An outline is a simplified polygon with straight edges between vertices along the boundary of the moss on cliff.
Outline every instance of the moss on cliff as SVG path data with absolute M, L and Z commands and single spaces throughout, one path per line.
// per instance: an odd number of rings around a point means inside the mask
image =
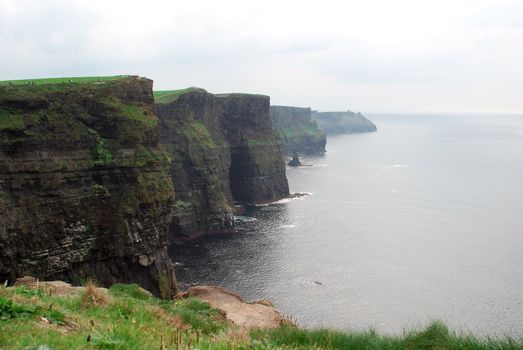
M 100 136 L 96 130 L 90 128 L 86 128 L 88 132 L 92 137 L 94 141 L 91 150 L 93 161 L 95 165 L 107 165 L 111 163 L 113 159 L 111 152 L 107 147 L 107 140 Z
M 208 130 L 202 122 L 191 119 L 180 129 L 181 133 L 183 133 L 186 140 L 190 142 L 190 146 L 195 147 L 199 147 L 203 148 L 207 151 L 209 150 L 216 149 L 217 147 Z
M 164 176 L 160 177 L 154 173 L 140 173 L 137 178 L 138 186 L 141 193 L 141 197 L 143 202 L 148 203 L 163 203 L 168 201 L 173 198 L 174 192 L 174 187 L 172 182 L 170 178 Z
M 125 103 L 118 99 L 113 97 L 106 97 L 101 100 L 102 103 L 116 111 L 125 119 L 138 121 L 138 122 L 142 123 L 147 127 L 151 128 L 157 126 L 157 119 L 155 115 L 141 106 Z
M 295 137 L 299 137 L 303 135 L 311 136 L 324 137 L 324 133 L 318 129 L 315 123 L 311 123 L 303 125 L 298 125 L 294 127 L 286 127 L 278 130 L 279 134 L 283 137 L 290 138 Z
M 157 104 L 158 113 L 160 117 L 160 133 L 163 147 L 168 151 L 172 159 L 171 166 L 172 180 L 177 190 L 177 200 L 173 206 L 173 223 L 171 227 L 171 232 L 175 240 L 193 237 L 214 232 L 230 232 L 232 225 L 232 209 L 225 190 L 227 186 L 222 177 L 222 170 L 220 166 L 220 160 L 224 151 L 224 146 L 219 139 L 215 139 L 196 111 L 205 107 L 207 92 L 186 90 L 174 102 Z M 189 98 L 193 96 L 204 97 L 196 106 L 185 101 L 185 97 Z
M 90 275 L 105 284 L 116 281 L 138 282 L 157 293 L 166 291 L 160 277 L 174 288 L 174 276 L 166 250 L 167 231 L 174 192 L 168 171 L 170 159 L 167 153 L 159 148 L 157 124 L 152 95 L 152 80 L 135 77 L 120 77 L 101 81 L 96 78 L 70 83 L 45 83 L 34 85 L 0 85 L 0 154 L 0 181 L 6 210 L 0 211 L 0 278 L 11 280 L 28 272 L 40 278 L 61 278 L 72 280 Z

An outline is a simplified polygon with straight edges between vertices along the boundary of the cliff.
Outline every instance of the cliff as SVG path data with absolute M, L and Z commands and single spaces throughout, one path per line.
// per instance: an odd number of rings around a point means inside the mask
M 270 115 L 270 97 L 261 95 L 237 94 L 227 94 L 225 95 L 215 95 L 218 107 L 221 122 L 225 138 L 230 146 L 230 155 L 231 163 L 229 171 L 230 188 L 234 200 L 241 203 L 253 203 L 268 202 L 280 199 L 290 195 L 286 175 L 281 142 L 277 133 L 273 131 Z
M 377 131 L 376 125 L 371 121 L 363 116 L 362 114 L 349 111 L 345 112 L 322 112 L 312 111 L 312 119 L 317 122 L 318 127 L 327 134 L 355 133 L 370 132 Z
M 171 209 L 174 193 L 168 170 L 170 159 L 158 146 L 158 130 L 152 93 L 152 80 L 135 77 L 123 77 L 118 79 L 60 83 L 0 86 L 0 282 L 29 274 L 41 279 L 61 279 L 74 282 L 91 277 L 103 286 L 119 282 L 135 282 L 163 297 L 170 297 L 176 288 L 173 268 L 167 253 L 167 232 L 171 219 Z
M 269 97 L 260 95 L 238 94 L 213 95 L 201 89 L 190 88 L 183 90 L 155 92 L 157 113 L 160 119 L 160 141 L 172 156 L 171 171 L 172 179 L 177 192 L 177 197 L 171 230 L 172 237 L 176 240 L 195 237 L 206 234 L 230 232 L 233 228 L 233 202 L 252 203 L 273 201 L 285 197 L 289 194 L 280 141 L 277 135 L 273 132 L 269 114 Z
M 316 123 L 311 119 L 311 108 L 305 108 L 282 106 L 271 106 L 271 117 L 273 126 L 278 132 L 282 141 L 284 153 L 287 155 L 302 154 L 316 154 L 325 152 L 326 138 L 325 133 L 319 129 Z
M 176 201 L 173 207 L 171 229 L 171 237 L 175 240 L 191 238 L 207 234 L 232 232 L 234 224 L 233 217 L 232 196 L 229 185 L 230 151 L 229 145 L 222 134 L 220 121 L 217 116 L 215 100 L 212 95 L 202 90 L 180 95 L 176 100 L 170 100 L 166 103 L 157 103 L 156 108 L 159 119 L 160 141 L 163 146 L 169 153 L 172 159 L 171 170 L 172 181 L 176 189 Z

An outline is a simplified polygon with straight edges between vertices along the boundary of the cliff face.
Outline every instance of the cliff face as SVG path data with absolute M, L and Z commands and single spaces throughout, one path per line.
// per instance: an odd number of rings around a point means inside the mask
M 173 220 L 171 226 L 171 237 L 175 240 L 182 240 L 206 234 L 231 232 L 234 227 L 231 191 L 229 187 L 230 149 L 222 134 L 220 120 L 217 115 L 215 99 L 212 94 L 202 91 L 182 95 L 174 102 L 156 104 L 157 113 L 160 118 L 159 130 L 161 143 L 172 157 L 171 168 L 172 180 L 176 189 L 176 201 L 173 207 Z
M 177 190 L 177 197 L 171 230 L 172 237 L 176 240 L 207 234 L 230 232 L 233 228 L 233 201 L 245 203 L 267 202 L 283 198 L 289 194 L 280 141 L 273 132 L 269 115 L 269 98 L 265 96 L 241 94 L 214 95 L 201 90 L 194 90 L 162 96 L 162 103 L 156 103 L 157 112 L 160 119 L 160 128 L 161 142 L 172 156 L 171 172 L 174 185 Z
M 230 187 L 234 201 L 246 203 L 268 202 L 283 198 L 289 195 L 289 190 L 286 176 L 281 143 L 277 133 L 273 131 L 270 116 L 270 101 L 269 96 L 241 94 L 230 94 L 226 95 L 216 95 L 220 116 L 221 123 L 225 138 L 230 145 L 231 157 L 231 165 L 229 171 Z
M 377 131 L 376 125 L 373 122 L 366 118 L 360 113 L 355 113 L 350 111 L 344 112 L 322 112 L 312 111 L 312 119 L 317 122 L 319 128 L 327 134 L 355 133 L 370 132 Z
M 172 183 L 168 174 L 169 156 L 158 149 L 158 132 L 152 93 L 152 81 L 141 78 L 124 78 L 118 80 L 85 84 L 74 83 L 32 86 L 0 86 L 0 281 L 13 280 L 16 276 L 30 275 L 43 279 L 64 279 L 74 283 L 91 276 L 101 285 L 123 282 L 137 283 L 163 297 L 170 297 L 175 290 L 174 270 L 167 254 L 167 232 L 171 219 L 171 209 L 174 194 Z
M 311 108 L 305 108 L 282 106 L 271 106 L 271 115 L 273 126 L 278 132 L 282 141 L 284 153 L 287 155 L 302 154 L 320 154 L 325 152 L 326 138 L 325 133 L 318 128 L 317 123 L 311 120 Z

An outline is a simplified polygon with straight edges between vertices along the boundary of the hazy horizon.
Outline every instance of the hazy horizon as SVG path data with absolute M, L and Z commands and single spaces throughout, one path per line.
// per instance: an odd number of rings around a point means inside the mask
M 354 111 L 398 113 L 523 113 L 523 66 L 523 2 L 513 0 L 401 1 L 327 1 L 320 4 L 300 1 L 249 3 L 233 0 L 216 2 L 202 1 L 193 3 L 157 0 L 146 3 L 136 1 L 68 0 L 3 0 L 0 4 L 0 50 L 4 53 L 0 59 L 0 80 L 68 76 L 135 74 L 153 79 L 157 90 L 199 86 L 211 92 L 244 92 L 270 95 L 272 104 L 309 107 L 321 111 L 350 109 Z

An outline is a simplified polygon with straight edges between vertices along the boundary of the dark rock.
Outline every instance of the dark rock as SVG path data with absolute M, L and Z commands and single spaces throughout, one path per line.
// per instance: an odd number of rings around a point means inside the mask
M 269 112 L 269 97 L 260 95 L 238 94 L 214 95 L 200 89 L 187 89 L 185 93 L 181 94 L 175 98 L 164 97 L 163 102 L 155 104 L 160 118 L 160 141 L 172 156 L 171 172 L 177 196 L 171 229 L 173 240 L 185 239 L 207 234 L 232 232 L 233 228 L 233 202 L 246 203 L 268 202 L 283 198 L 289 193 L 280 141 L 277 135 L 273 132 Z
M 302 165 L 299 159 L 299 157 L 298 155 L 294 155 L 292 159 L 288 162 L 288 165 L 292 167 L 297 167 Z
M 270 116 L 270 101 L 269 96 L 241 94 L 229 94 L 227 95 L 216 95 L 219 108 L 221 112 L 221 122 L 225 137 L 230 146 L 231 158 L 231 165 L 229 171 L 230 186 L 233 198 L 236 202 L 249 203 L 271 202 L 289 196 L 289 190 L 286 175 L 281 142 L 277 133 L 273 131 Z
M 171 168 L 171 175 L 176 191 L 176 201 L 173 207 L 173 220 L 171 225 L 170 234 L 172 240 L 183 240 L 207 234 L 232 232 L 234 228 L 232 197 L 229 184 L 230 152 L 230 146 L 223 135 L 220 120 L 217 116 L 217 108 L 215 99 L 212 94 L 199 90 L 179 97 L 176 101 L 169 103 L 159 103 L 155 105 L 160 119 L 160 142 L 172 157 Z
M 90 277 L 103 287 L 117 282 L 138 283 L 155 294 L 167 298 L 172 296 L 176 289 L 174 273 L 171 261 L 167 254 L 167 231 L 170 223 L 174 192 L 168 171 L 170 162 L 167 154 L 158 148 L 158 131 L 152 95 L 152 81 L 141 78 L 125 78 L 98 84 L 67 84 L 0 87 L 0 281 L 7 280 L 14 281 L 18 276 L 30 275 L 42 279 L 59 279 L 75 283 Z

